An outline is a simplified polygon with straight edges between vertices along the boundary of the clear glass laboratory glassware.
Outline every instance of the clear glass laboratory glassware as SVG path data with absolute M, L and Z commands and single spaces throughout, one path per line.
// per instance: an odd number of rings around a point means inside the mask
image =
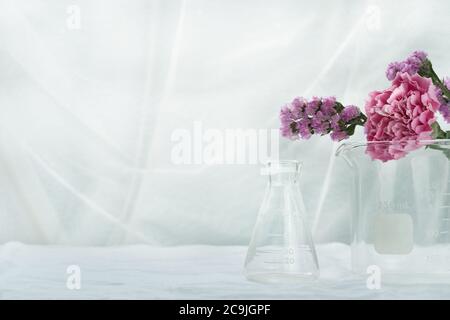
M 352 242 L 351 247 L 352 269 L 357 273 L 367 276 L 368 269 L 372 266 L 378 267 L 384 281 L 397 282 L 450 282 L 450 177 L 449 172 L 450 140 L 421 141 L 417 149 L 406 151 L 408 143 L 378 142 L 342 144 L 336 154 L 345 159 L 350 169 L 350 174 L 344 176 L 353 180 L 353 190 L 347 193 L 351 199 L 344 199 L 351 204 L 352 220 Z M 398 155 L 400 159 L 387 161 L 373 160 L 367 152 L 374 152 L 380 155 Z
M 319 275 L 319 265 L 308 222 L 298 182 L 300 165 L 299 161 L 287 160 L 269 162 L 263 171 L 269 179 L 264 198 L 258 214 L 257 220 L 249 246 L 245 262 L 245 274 L 248 280 L 269 283 L 290 283 L 316 279 Z

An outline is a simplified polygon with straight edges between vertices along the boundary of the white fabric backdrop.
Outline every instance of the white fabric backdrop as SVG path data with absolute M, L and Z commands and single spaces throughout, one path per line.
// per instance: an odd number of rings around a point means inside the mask
M 383 72 L 388 62 L 402 58 L 415 49 L 426 50 L 442 76 L 450 71 L 448 55 L 450 30 L 448 19 L 450 3 L 438 0 L 426 1 L 263 1 L 177 0 L 166 1 L 122 0 L 0 0 L 0 243 L 13 240 L 34 243 L 101 245 L 143 242 L 154 244 L 247 244 L 266 183 L 257 165 L 176 165 L 171 161 L 172 133 L 179 128 L 192 130 L 194 121 L 200 121 L 204 127 L 222 130 L 238 128 L 277 128 L 279 106 L 298 95 L 336 95 L 341 102 L 362 105 L 369 91 L 387 87 Z M 302 186 L 307 208 L 314 220 L 314 236 L 317 242 L 349 240 L 348 184 L 344 165 L 332 157 L 336 146 L 327 138 L 315 138 L 305 142 L 280 141 L 281 157 L 303 160 Z

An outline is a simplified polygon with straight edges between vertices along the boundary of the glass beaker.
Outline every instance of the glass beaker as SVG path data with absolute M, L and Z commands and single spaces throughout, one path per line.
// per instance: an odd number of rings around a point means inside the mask
M 268 175 L 269 179 L 264 198 L 258 214 L 257 220 L 249 246 L 245 263 L 245 274 L 248 280 L 269 283 L 290 283 L 307 279 L 316 279 L 319 275 L 319 267 L 314 245 L 298 182 L 300 162 L 292 160 L 274 161 L 268 163 L 263 173 Z
M 352 244 L 351 249 L 352 269 L 357 273 L 366 275 L 367 269 L 372 265 L 378 266 L 384 279 L 393 282 L 411 281 L 413 274 L 415 282 L 450 282 L 450 185 L 449 174 L 450 140 L 443 140 L 390 142 L 346 143 L 339 147 L 337 154 L 342 156 L 350 167 L 353 174 L 353 191 L 349 192 L 352 214 Z

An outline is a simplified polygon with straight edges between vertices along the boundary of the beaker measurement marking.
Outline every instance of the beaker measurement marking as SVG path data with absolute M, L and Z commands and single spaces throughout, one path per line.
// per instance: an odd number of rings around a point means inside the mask
M 294 254 L 294 251 L 292 250 L 285 250 L 281 249 L 277 250 L 273 249 L 275 250 L 257 250 L 256 253 L 267 253 L 284 254 Z
M 257 250 L 256 253 L 256 255 L 261 254 L 273 254 L 282 257 L 284 255 L 292 254 L 293 253 L 289 253 L 283 250 Z
M 283 264 L 283 262 L 279 261 L 263 261 L 263 263 L 268 264 Z
M 303 252 L 307 251 L 310 252 L 311 250 L 311 248 L 305 245 L 306 246 L 301 246 L 285 248 L 281 249 L 258 249 L 257 248 L 256 253 L 279 253 L 292 255 L 299 252 Z
M 267 261 L 263 261 L 263 263 L 268 264 L 295 264 L 295 259 L 291 258 L 286 258 L 279 260 Z
M 282 250 L 256 250 L 257 255 L 259 253 L 282 253 Z

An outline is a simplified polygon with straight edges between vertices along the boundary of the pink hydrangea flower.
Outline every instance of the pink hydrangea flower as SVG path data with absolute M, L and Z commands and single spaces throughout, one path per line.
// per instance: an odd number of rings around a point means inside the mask
M 436 121 L 435 114 L 439 107 L 440 103 L 436 94 L 436 89 L 431 80 L 427 78 L 422 77 L 417 74 L 411 75 L 405 72 L 403 73 L 398 73 L 392 83 L 391 87 L 383 91 L 375 91 L 370 94 L 365 106 L 366 115 L 368 119 L 365 125 L 365 132 L 367 136 L 367 141 L 392 141 L 398 143 L 392 144 L 368 144 L 367 153 L 374 159 L 386 161 L 403 157 L 406 153 L 419 147 L 418 140 L 431 140 L 432 129 L 431 125 Z

